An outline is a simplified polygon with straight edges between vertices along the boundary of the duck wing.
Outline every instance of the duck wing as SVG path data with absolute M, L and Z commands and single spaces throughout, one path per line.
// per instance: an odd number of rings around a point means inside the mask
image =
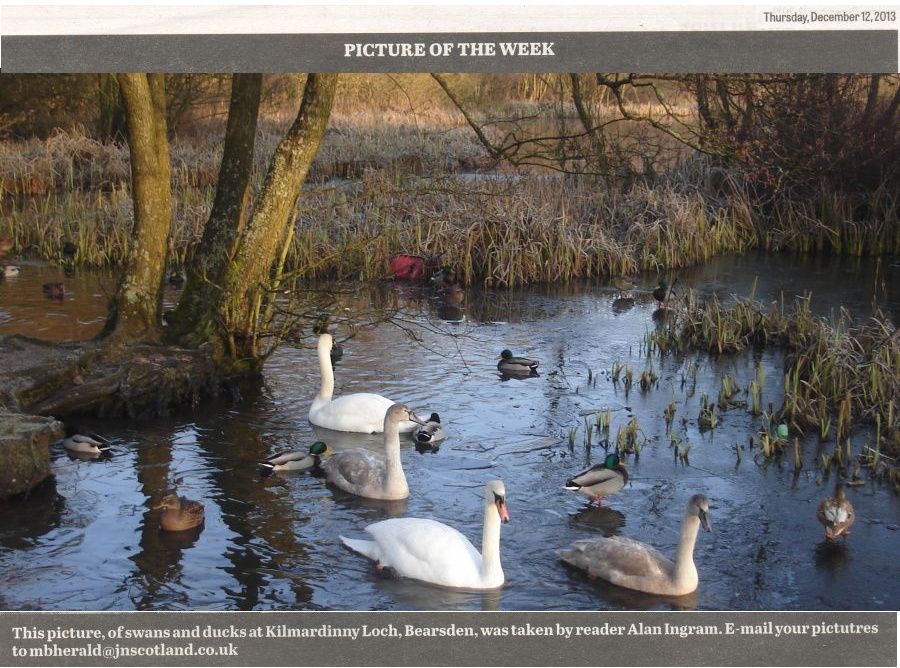
M 582 487 L 589 487 L 613 480 L 621 476 L 619 472 L 609 468 L 602 464 L 598 464 L 588 468 L 569 479 L 566 483 L 566 488 L 571 489 L 578 489 Z
M 271 456 L 259 463 L 265 463 L 273 465 L 283 465 L 295 461 L 299 461 L 308 456 L 308 453 L 301 451 L 286 451 Z
M 434 520 L 413 518 L 400 518 L 382 521 L 368 526 L 366 530 L 374 539 L 377 544 L 381 564 L 392 567 L 399 575 L 451 587 L 479 587 L 481 580 L 481 555 L 466 537 L 454 528 Z

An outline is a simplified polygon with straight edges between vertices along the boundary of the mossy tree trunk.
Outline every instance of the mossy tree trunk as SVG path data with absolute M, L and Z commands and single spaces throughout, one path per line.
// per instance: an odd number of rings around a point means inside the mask
M 338 78 L 337 74 L 311 74 L 307 77 L 300 109 L 294 123 L 276 148 L 249 221 L 243 230 L 234 256 L 228 264 L 221 287 L 217 316 L 222 324 L 227 346 L 227 353 L 233 362 L 235 372 L 254 371 L 261 362 L 259 339 L 262 329 L 260 319 L 273 295 L 270 288 L 273 269 L 282 256 L 283 245 L 287 242 L 302 184 L 323 138 L 333 102 Z
M 187 281 L 179 304 L 169 321 L 168 338 L 179 343 L 199 344 L 215 337 L 217 316 L 215 308 L 218 303 L 221 285 L 244 226 L 250 199 L 250 190 L 262 81 L 262 74 L 235 74 L 233 78 L 223 153 L 213 206 L 198 249 L 188 270 Z
M 155 341 L 161 339 L 161 305 L 167 258 L 167 240 L 170 232 L 172 212 L 171 197 L 171 169 L 166 128 L 164 74 L 119 74 L 117 78 L 126 111 L 131 167 L 134 220 L 129 253 L 119 287 L 111 303 L 109 316 L 103 335 L 113 340 L 130 341 L 134 340 Z

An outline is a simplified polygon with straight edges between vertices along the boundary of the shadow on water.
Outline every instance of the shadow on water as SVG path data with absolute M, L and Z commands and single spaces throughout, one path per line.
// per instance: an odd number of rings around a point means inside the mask
M 449 435 L 437 452 L 419 453 L 410 437 L 400 441 L 411 497 L 399 503 L 368 502 L 331 488 L 314 472 L 260 476 L 256 462 L 279 451 L 305 449 L 320 439 L 335 449 L 363 447 L 382 454 L 384 436 L 329 432 L 311 427 L 306 414 L 320 383 L 311 340 L 277 350 L 268 362 L 261 381 L 243 383 L 239 393 L 148 424 L 122 420 L 83 420 L 85 428 L 112 440 L 111 455 L 88 461 L 71 458 L 57 443 L 50 450 L 55 479 L 24 498 L 0 505 L 0 587 L 3 607 L 49 609 L 634 609 L 895 609 L 897 604 L 900 498 L 875 481 L 847 491 L 859 518 L 846 545 L 824 544 L 814 508 L 834 486 L 818 474 L 815 463 L 834 448 L 814 435 L 800 440 L 804 467 L 796 473 L 791 458 L 757 463 L 746 444 L 761 422 L 740 407 L 723 411 L 716 429 L 699 429 L 700 396 L 716 397 L 726 372 L 746 389 L 758 364 L 766 370 L 762 401 L 781 404 L 783 355 L 772 348 L 717 358 L 695 354 L 651 360 L 659 383 L 643 392 L 637 380 L 648 365 L 639 343 L 660 317 L 651 293 L 659 277 L 638 276 L 632 300 L 619 300 L 612 285 L 586 282 L 508 290 L 467 289 L 458 304 L 441 298 L 428 286 L 353 286 L 353 303 L 402 309 L 407 322 L 420 327 L 420 344 L 390 324 L 362 329 L 343 342 L 345 355 L 336 371 L 336 395 L 369 390 L 405 403 L 422 415 L 439 412 Z M 453 526 L 480 548 L 484 482 L 497 477 L 506 482 L 512 523 L 502 530 L 501 553 L 507 582 L 499 592 L 470 593 L 373 576 L 370 562 L 344 549 L 338 536 L 363 536 L 366 524 L 396 516 L 429 517 Z M 862 262 L 746 255 L 679 272 L 676 298 L 691 286 L 701 295 L 748 294 L 756 279 L 756 297 L 768 302 L 812 290 L 814 311 L 826 316 L 839 305 L 864 318 L 873 301 L 897 318 L 900 269 Z M 562 566 L 552 551 L 582 537 L 620 535 L 643 541 L 671 556 L 686 498 L 699 491 L 710 496 L 715 535 L 701 538 L 694 553 L 701 586 L 687 601 L 650 597 L 591 580 Z M 80 271 L 68 278 L 58 268 L 25 264 L 18 280 L 0 282 L 1 334 L 17 332 L 59 341 L 95 335 L 105 316 L 108 277 Z M 640 424 L 640 456 L 625 455 L 630 482 L 609 507 L 591 507 L 562 486 L 568 477 L 605 456 L 595 419 L 609 410 L 611 439 L 634 417 Z M 155 503 L 172 491 L 204 503 L 207 520 L 197 535 L 177 536 L 160 531 Z M 503 348 L 540 360 L 541 376 L 502 380 L 495 365 Z M 628 364 L 635 375 L 630 393 L 610 378 L 615 363 Z M 39 286 L 48 281 L 66 282 L 65 300 L 45 300 Z M 677 459 L 671 437 L 690 449 L 689 464 Z M 676 413 L 668 432 L 662 415 L 671 403 Z M 586 424 L 594 425 L 588 446 Z

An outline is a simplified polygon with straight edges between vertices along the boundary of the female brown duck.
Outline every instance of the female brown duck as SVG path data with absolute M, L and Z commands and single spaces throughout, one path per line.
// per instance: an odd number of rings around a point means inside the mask
M 163 511 L 160 517 L 160 527 L 166 531 L 183 531 L 193 529 L 203 524 L 205 515 L 204 506 L 199 502 L 187 499 L 174 494 L 169 494 L 153 509 Z

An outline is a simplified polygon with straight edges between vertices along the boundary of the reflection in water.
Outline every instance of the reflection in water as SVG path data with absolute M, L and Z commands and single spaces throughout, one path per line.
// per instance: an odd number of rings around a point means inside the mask
M 570 523 L 574 526 L 599 530 L 604 536 L 608 537 L 616 534 L 620 528 L 624 527 L 626 520 L 623 512 L 607 507 L 599 507 L 588 504 L 576 513 L 570 516 Z
M 0 588 L 3 607 L 50 609 L 596 609 L 601 608 L 894 609 L 900 587 L 895 575 L 900 532 L 888 530 L 900 512 L 900 498 L 878 483 L 847 491 L 860 517 L 849 545 L 823 544 L 812 500 L 823 496 L 813 464 L 834 447 L 814 436 L 802 441 L 804 473 L 793 476 L 793 466 L 756 466 L 748 449 L 736 466 L 735 445 L 759 430 L 759 420 L 741 410 L 724 411 L 715 432 L 700 433 L 695 422 L 701 395 L 716 396 L 725 372 L 747 387 L 757 362 L 766 369 L 764 401 L 780 405 L 783 386 L 781 351 L 769 349 L 733 356 L 654 357 L 660 387 L 628 395 L 609 376 L 614 362 L 627 363 L 639 374 L 646 364 L 638 343 L 653 324 L 655 276 L 639 277 L 633 305 L 616 305 L 607 286 L 587 282 L 509 290 L 467 290 L 453 322 L 441 321 L 442 302 L 430 286 L 349 286 L 346 306 L 370 313 L 372 304 L 402 309 L 405 322 L 419 327 L 420 343 L 390 325 L 362 328 L 346 341 L 335 394 L 371 391 L 405 403 L 424 416 L 437 411 L 450 427 L 437 455 L 419 454 L 411 437 L 400 440 L 411 497 L 402 502 L 367 501 L 330 488 L 314 474 L 260 476 L 255 463 L 279 451 L 305 449 L 318 439 L 337 449 L 361 446 L 383 454 L 383 436 L 326 432 L 309 426 L 306 413 L 320 383 L 312 336 L 277 351 L 267 363 L 262 381 L 242 384 L 240 398 L 225 397 L 169 418 L 146 423 L 112 419 L 87 421 L 81 431 L 98 431 L 116 445 L 111 457 L 89 461 L 72 460 L 57 443 L 50 450 L 56 480 L 25 498 L 0 504 Z M 475 594 L 442 589 L 410 581 L 376 579 L 368 563 L 348 555 L 338 536 L 362 535 L 367 524 L 395 516 L 429 517 L 455 527 L 480 545 L 483 483 L 496 477 L 506 481 L 512 517 L 500 544 L 507 582 L 501 591 Z M 679 272 L 679 290 L 694 286 L 700 294 L 747 294 L 757 276 L 756 297 L 766 301 L 812 289 L 814 311 L 826 315 L 837 302 L 861 317 L 870 313 L 872 298 L 897 317 L 900 268 L 881 267 L 877 286 L 871 264 L 749 256 L 722 260 Z M 631 592 L 567 571 L 552 551 L 587 535 L 625 535 L 673 554 L 683 505 L 697 491 L 712 499 L 718 533 L 695 551 L 701 586 L 693 599 L 673 601 Z M 24 264 L 20 280 L 0 282 L 0 302 L 8 316 L 0 329 L 56 340 L 92 337 L 102 324 L 111 279 L 85 270 L 67 279 L 58 269 Z M 576 507 L 563 482 L 590 459 L 585 420 L 609 408 L 612 436 L 635 415 L 647 439 L 639 457 L 626 457 L 633 483 L 615 498 L 614 508 Z M 151 506 L 172 490 L 203 502 L 207 521 L 201 534 L 181 538 L 161 532 Z M 542 376 L 498 380 L 496 354 L 504 347 L 528 352 L 547 363 Z M 67 295 L 62 302 L 42 299 L 42 282 L 64 281 Z M 689 466 L 673 458 L 670 435 L 692 446 Z M 671 435 L 666 433 L 662 413 L 674 399 L 677 411 Z M 865 554 L 868 568 L 851 568 L 853 553 Z M 566 438 L 574 428 L 576 437 L 570 450 Z M 600 454 L 593 426 L 593 455 Z
M 839 541 L 832 541 L 827 539 L 822 541 L 815 546 L 815 561 L 816 567 L 836 575 L 848 569 L 852 563 L 849 553 L 849 549 L 845 540 Z
M 617 315 L 626 313 L 632 309 L 635 305 L 635 299 L 630 297 L 628 298 L 617 298 L 612 301 L 612 312 Z

